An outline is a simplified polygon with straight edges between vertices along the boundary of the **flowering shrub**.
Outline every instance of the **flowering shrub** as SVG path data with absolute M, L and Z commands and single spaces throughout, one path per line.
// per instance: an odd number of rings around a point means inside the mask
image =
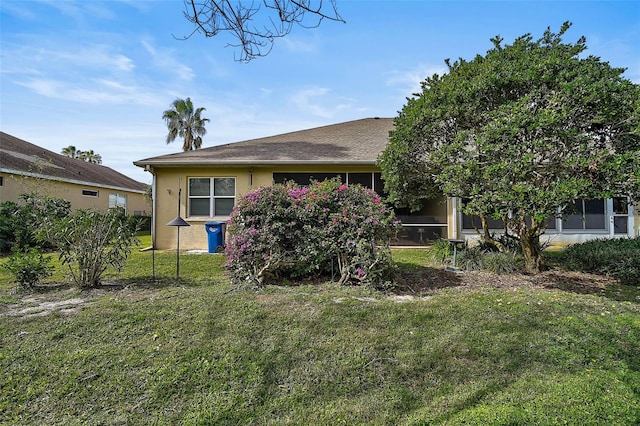
M 261 286 L 270 279 L 295 272 L 298 277 L 337 271 L 340 276 L 338 282 L 342 284 L 353 283 L 381 284 L 392 266 L 388 243 L 398 224 L 392 210 L 384 204 L 376 193 L 358 185 L 347 186 L 334 179 L 302 187 L 294 183 L 280 184 L 259 188 L 242 196 L 231 214 L 228 227 L 229 239 L 226 250 L 227 260 L 225 266 L 229 272 L 232 280 L 238 284 L 245 283 Z

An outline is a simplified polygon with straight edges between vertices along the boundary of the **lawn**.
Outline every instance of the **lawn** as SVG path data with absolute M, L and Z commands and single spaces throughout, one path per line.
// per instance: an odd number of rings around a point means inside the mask
M 0 424 L 86 425 L 91 424 L 253 424 L 257 425 L 338 424 L 414 425 L 427 424 L 552 424 L 635 425 L 640 423 L 640 289 L 594 280 L 592 292 L 582 276 L 581 286 L 547 286 L 528 280 L 525 285 L 493 285 L 503 278 L 486 274 L 451 275 L 451 285 L 424 286 L 402 294 L 382 293 L 366 288 L 337 286 L 332 284 L 271 286 L 259 291 L 233 288 L 221 272 L 222 255 L 184 254 L 180 257 L 181 281 L 175 279 L 175 252 L 155 252 L 156 280 L 152 268 L 152 251 L 134 252 L 122 276 L 110 276 L 105 287 L 84 292 L 64 285 L 49 286 L 32 293 L 17 293 L 0 267 Z M 405 279 L 438 283 L 444 271 L 427 266 L 422 250 L 406 250 L 393 252 Z M 63 275 L 61 269 L 50 280 L 59 281 Z

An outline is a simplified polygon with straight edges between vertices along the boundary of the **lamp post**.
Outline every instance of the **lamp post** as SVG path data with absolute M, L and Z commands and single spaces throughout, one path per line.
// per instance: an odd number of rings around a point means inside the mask
M 169 222 L 168 221 L 167 226 L 172 226 L 177 227 L 177 238 L 176 261 L 176 280 L 179 281 L 179 269 L 180 271 L 179 261 L 180 253 L 179 255 L 180 245 L 180 227 L 190 226 L 190 224 L 183 219 L 180 215 L 181 188 L 179 188 L 178 197 L 178 216 Z

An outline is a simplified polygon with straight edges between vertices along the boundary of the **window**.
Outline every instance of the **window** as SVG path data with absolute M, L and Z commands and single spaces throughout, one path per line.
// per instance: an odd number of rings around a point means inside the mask
M 576 201 L 568 207 L 567 214 L 563 222 L 563 229 L 568 230 L 606 230 L 605 203 L 605 199 L 591 199 L 589 200 L 581 199 Z
M 472 230 L 477 228 L 482 230 L 482 222 L 480 216 L 470 216 L 463 213 L 462 217 L 462 221 L 463 229 L 468 230 Z M 504 222 L 500 219 L 495 219 L 489 215 L 486 219 L 489 229 L 498 230 L 504 230 Z
M 624 235 L 628 233 L 629 229 L 629 202 L 627 197 L 614 197 L 612 201 L 613 201 L 613 220 L 614 234 L 619 235 Z
M 306 186 L 310 184 L 312 180 L 320 182 L 329 179 L 339 177 L 341 182 L 349 184 L 359 184 L 367 188 L 372 189 L 379 194 L 383 194 L 384 185 L 381 177 L 381 173 L 377 172 L 360 172 L 356 173 L 336 172 L 307 172 L 303 173 L 273 173 L 273 177 L 274 183 L 284 183 L 288 181 L 293 181 L 299 185 Z
M 82 191 L 82 195 L 84 196 L 91 197 L 98 197 L 100 191 L 94 190 L 83 189 Z
M 122 208 L 126 210 L 126 206 L 127 198 L 126 194 L 113 193 L 109 193 L 109 208 Z
M 2 176 L 0 176 L 0 187 L 3 186 L 4 181 L 4 177 Z
M 229 216 L 235 203 L 235 178 L 231 177 L 221 177 L 219 178 L 189 178 L 189 215 L 210 217 L 217 216 Z
M 299 185 L 308 186 L 313 181 L 321 182 L 328 179 L 339 177 L 342 182 L 346 182 L 346 173 L 319 172 L 313 173 L 306 172 L 308 173 L 273 173 L 273 178 L 275 183 L 284 183 L 290 181 L 292 181 Z
M 482 229 L 482 222 L 480 216 L 470 216 L 463 213 L 462 216 L 462 226 L 463 230 L 469 230 Z M 505 227 L 505 222 L 501 219 L 496 219 L 491 216 L 486 217 L 487 224 L 490 230 L 503 231 Z M 549 217 L 546 222 L 546 230 L 550 231 L 556 229 L 556 221 L 555 217 Z M 524 219 L 529 227 L 531 224 L 531 218 L 529 217 Z M 469 199 L 463 199 L 462 202 L 465 203 L 469 201 Z
M 462 229 L 467 230 L 482 229 L 482 222 L 480 216 L 472 216 L 462 213 Z M 504 230 L 505 225 L 503 220 L 494 218 L 489 215 L 485 217 L 489 229 L 498 230 Z M 465 198 L 461 200 L 463 204 L 468 203 L 471 199 Z

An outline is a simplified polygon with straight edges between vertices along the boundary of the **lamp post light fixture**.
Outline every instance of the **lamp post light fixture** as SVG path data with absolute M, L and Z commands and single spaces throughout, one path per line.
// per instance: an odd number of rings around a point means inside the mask
M 180 247 L 180 227 L 187 227 L 191 225 L 183 219 L 180 215 L 181 188 L 179 188 L 178 197 L 178 216 L 169 222 L 168 221 L 167 226 L 172 226 L 177 227 L 177 238 L 176 261 L 176 280 L 179 281 L 180 260 L 179 262 L 180 255 L 179 253 Z

